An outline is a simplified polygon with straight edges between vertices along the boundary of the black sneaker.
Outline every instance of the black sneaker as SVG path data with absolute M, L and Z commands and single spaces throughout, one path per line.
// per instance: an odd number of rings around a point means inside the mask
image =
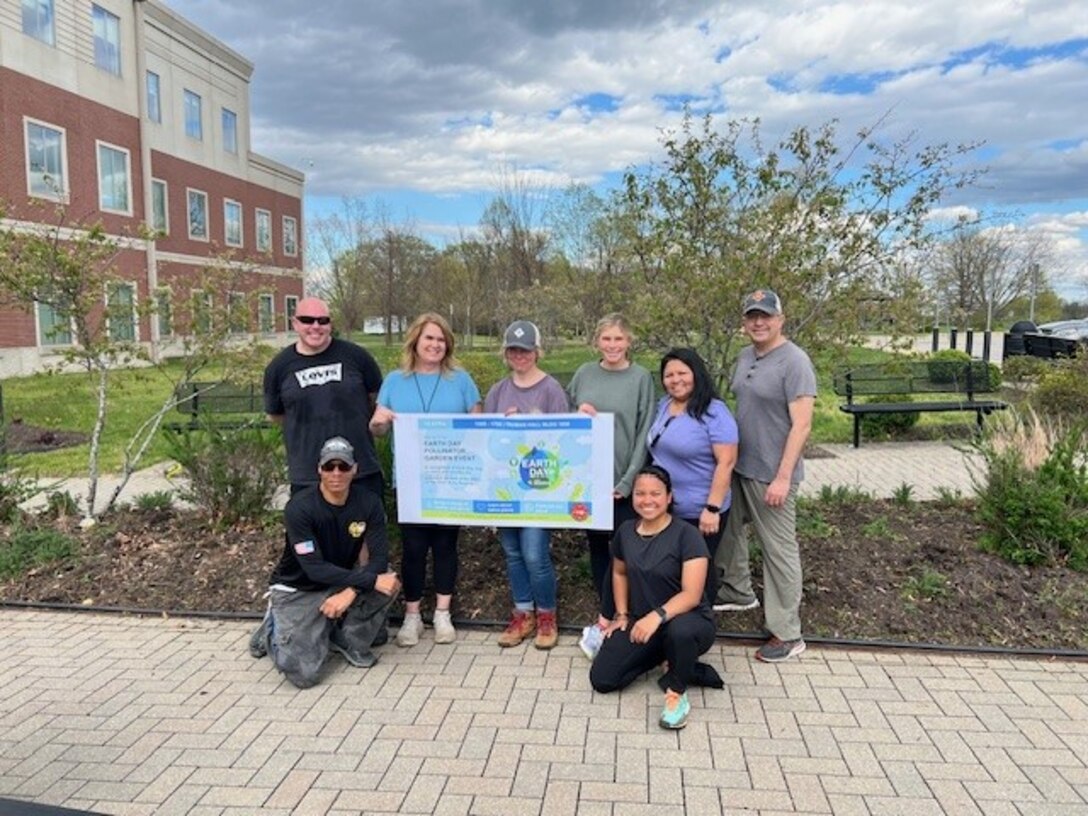
M 329 641 L 330 649 L 338 653 L 351 665 L 358 668 L 370 668 L 377 664 L 379 658 L 369 650 L 363 650 L 349 646 L 339 628 L 334 628 Z
M 267 615 L 251 635 L 248 646 L 250 656 L 256 659 L 264 658 L 268 652 L 268 625 L 269 619 Z

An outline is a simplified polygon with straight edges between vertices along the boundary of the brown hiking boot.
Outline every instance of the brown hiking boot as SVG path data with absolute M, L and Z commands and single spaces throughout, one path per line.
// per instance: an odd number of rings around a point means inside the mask
M 504 648 L 516 646 L 529 637 L 536 631 L 536 619 L 533 612 L 515 610 L 510 622 L 506 628 L 499 636 L 497 640 L 499 646 Z
M 558 637 L 556 611 L 538 611 L 537 616 L 537 630 L 534 642 L 535 648 L 543 650 L 552 649 L 557 643 Z

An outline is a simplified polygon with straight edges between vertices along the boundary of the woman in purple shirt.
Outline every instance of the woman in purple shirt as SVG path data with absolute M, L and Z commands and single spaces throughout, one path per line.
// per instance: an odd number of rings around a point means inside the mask
M 730 482 L 737 455 L 738 433 L 735 419 L 723 401 L 717 397 L 704 361 L 692 348 L 673 348 L 663 356 L 660 369 L 661 379 L 666 395 L 659 402 L 647 439 L 649 453 L 655 463 L 669 472 L 672 482 L 675 515 L 698 528 L 706 543 L 712 565 L 730 505 Z M 717 577 L 711 569 L 707 579 L 709 598 L 714 599 L 717 587 Z

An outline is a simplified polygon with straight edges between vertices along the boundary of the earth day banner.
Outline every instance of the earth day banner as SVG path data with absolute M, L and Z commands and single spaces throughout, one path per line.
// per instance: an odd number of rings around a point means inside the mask
M 398 521 L 405 523 L 455 524 L 477 526 L 612 529 L 613 450 L 613 415 L 601 414 L 592 418 L 584 414 L 497 415 L 491 414 L 401 414 L 394 421 Z

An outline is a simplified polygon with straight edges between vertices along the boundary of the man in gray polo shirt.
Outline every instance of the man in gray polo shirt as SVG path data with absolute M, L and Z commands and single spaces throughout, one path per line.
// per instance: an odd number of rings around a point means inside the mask
M 732 481 L 732 506 L 714 563 L 720 574 L 719 590 L 713 606 L 716 611 L 748 610 L 760 606 L 752 590 L 746 522 L 752 526 L 762 545 L 764 588 L 765 626 L 771 637 L 755 654 L 762 662 L 782 662 L 805 651 L 799 612 L 802 593 L 802 570 L 796 532 L 796 494 L 803 477 L 803 450 L 810 432 L 817 389 L 814 369 L 808 355 L 783 334 L 785 318 L 779 296 L 769 289 L 753 291 L 743 302 L 744 329 L 752 344 L 739 354 L 730 387 L 737 401 L 735 415 L 739 431 L 739 450 Z

